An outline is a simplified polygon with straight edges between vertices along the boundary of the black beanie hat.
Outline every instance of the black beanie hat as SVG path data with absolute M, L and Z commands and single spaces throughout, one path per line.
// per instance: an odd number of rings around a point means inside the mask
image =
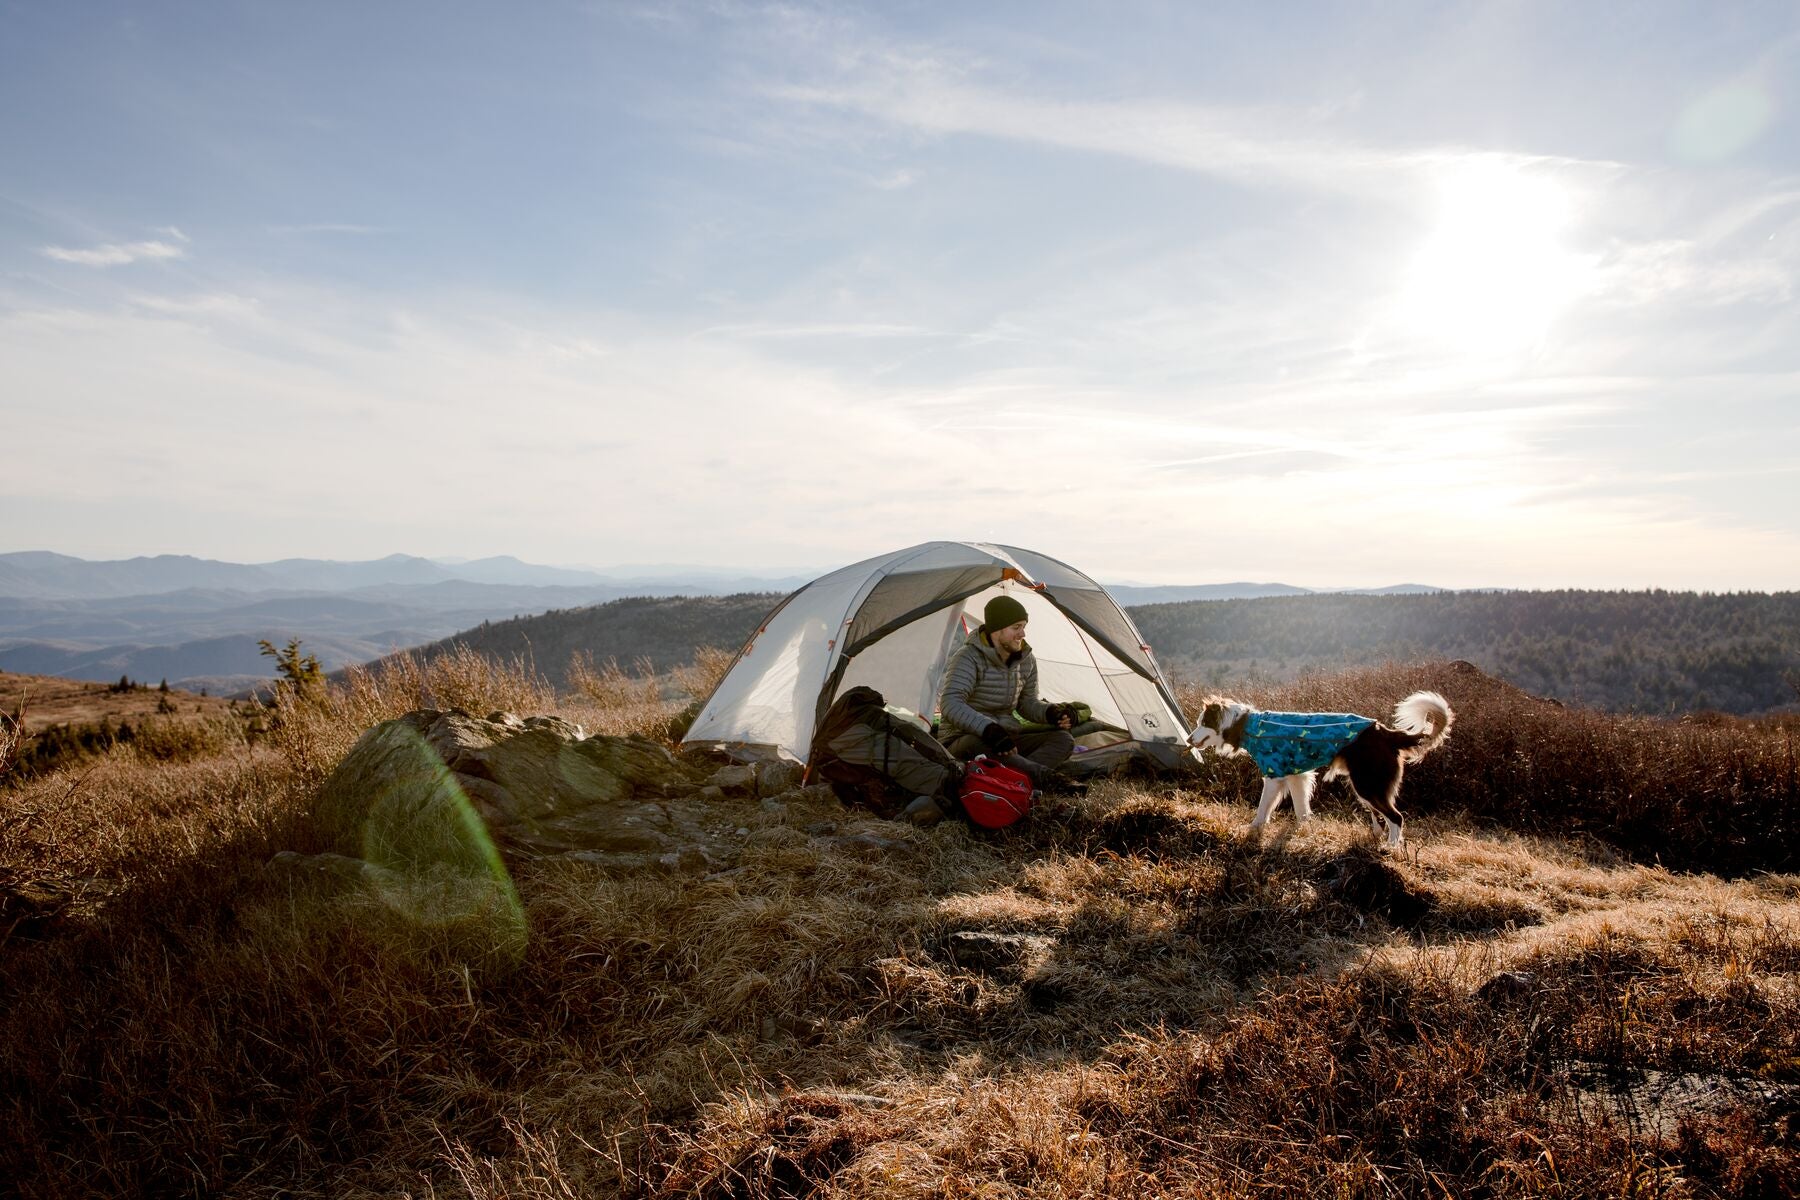
M 984 608 L 984 627 L 990 632 L 1003 629 L 1022 620 L 1028 620 L 1028 614 L 1024 606 L 1012 596 L 1003 594 L 990 599 Z

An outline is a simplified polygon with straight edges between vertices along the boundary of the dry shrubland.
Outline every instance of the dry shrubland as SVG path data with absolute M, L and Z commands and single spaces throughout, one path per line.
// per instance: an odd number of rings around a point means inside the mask
M 22 697 L 13 703 L 13 709 L 10 713 L 0 706 L 0 781 L 5 780 L 15 769 L 23 749 L 26 735 L 25 717 L 27 710 L 27 699 Z
M 530 936 L 521 956 L 496 954 L 478 909 L 428 919 L 379 890 L 269 866 L 276 851 L 318 849 L 306 807 L 318 780 L 370 724 L 419 706 L 550 711 L 559 704 L 527 665 L 467 658 L 356 675 L 311 696 L 287 688 L 262 733 L 183 760 L 114 753 L 84 768 L 0 785 L 0 1092 L 5 1104 L 0 1174 L 24 1195 L 149 1194 L 532 1197 L 1412 1195 L 1766 1197 L 1800 1190 L 1800 883 L 1793 871 L 1794 727 L 1776 720 L 1633 721 L 1541 703 L 1452 663 L 1308 679 L 1243 697 L 1266 705 L 1386 713 L 1407 690 L 1436 687 L 1459 712 L 1451 742 L 1408 774 L 1406 852 L 1380 856 L 1340 786 L 1324 788 L 1314 824 L 1245 830 L 1256 782 L 1228 759 L 1181 778 L 1107 780 L 1001 834 L 903 826 L 844 811 L 819 787 L 739 808 L 745 849 L 736 867 L 704 876 L 615 875 L 579 862 L 514 863 Z M 661 731 L 729 660 L 716 655 L 679 682 L 594 664 L 563 715 L 624 731 Z
M 1448 744 L 1408 770 L 1401 801 L 1405 813 L 1449 811 L 1516 830 L 1593 838 L 1636 858 L 1682 869 L 1739 874 L 1755 870 L 1800 871 L 1800 713 L 1744 718 L 1702 713 L 1679 720 L 1607 715 L 1534 698 L 1463 663 L 1395 667 L 1302 678 L 1293 684 L 1247 689 L 1241 698 L 1274 710 L 1358 712 L 1388 720 L 1398 699 L 1420 687 L 1439 690 L 1458 712 Z M 1247 764 L 1234 771 L 1239 797 L 1256 797 Z M 1192 690 L 1180 698 L 1192 709 L 1200 695 Z

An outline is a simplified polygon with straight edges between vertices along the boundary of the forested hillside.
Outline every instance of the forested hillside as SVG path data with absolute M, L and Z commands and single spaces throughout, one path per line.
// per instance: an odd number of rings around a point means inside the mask
M 725 596 L 679 597 L 632 597 L 589 607 L 551 611 L 540 615 L 485 623 L 448 638 L 410 651 L 428 659 L 456 645 L 464 645 L 491 659 L 526 661 L 559 689 L 568 686 L 567 671 L 575 654 L 587 654 L 596 665 L 614 660 L 627 669 L 644 660 L 659 674 L 691 662 L 698 647 L 713 646 L 735 652 L 782 596 L 771 593 L 744 593 Z
M 1391 595 L 1318 594 L 1135 606 L 1128 610 L 1169 673 L 1213 687 L 1287 681 L 1307 670 L 1461 658 L 1529 692 L 1607 711 L 1664 714 L 1708 710 L 1749 715 L 1800 702 L 1800 594 L 1553 591 Z M 714 597 L 637 598 L 484 624 L 413 652 L 429 658 L 458 643 L 493 659 L 525 659 L 557 687 L 566 687 L 569 662 L 579 652 L 629 668 L 646 659 L 659 674 L 688 663 L 701 645 L 735 652 L 781 596 L 761 593 Z
M 1659 714 L 1710 709 L 1747 715 L 1800 701 L 1800 593 L 1744 593 L 1614 592 L 1565 590 L 1384 596 L 1317 595 L 1140 606 L 1129 610 L 1165 668 L 1220 686 L 1249 678 L 1282 680 L 1311 668 L 1446 658 L 1462 658 L 1528 691 L 1606 710 Z

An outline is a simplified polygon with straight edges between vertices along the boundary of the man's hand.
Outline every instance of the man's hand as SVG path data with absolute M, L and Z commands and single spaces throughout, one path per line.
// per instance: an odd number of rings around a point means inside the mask
M 1009 753 L 1016 749 L 1017 744 L 1013 736 L 1007 728 L 997 722 L 989 722 L 979 735 L 989 751 L 998 754 Z

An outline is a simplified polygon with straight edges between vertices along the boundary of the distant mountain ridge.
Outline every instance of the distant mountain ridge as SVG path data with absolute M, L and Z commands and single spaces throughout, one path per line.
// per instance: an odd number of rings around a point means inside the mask
M 1204 684 L 1292 678 L 1303 671 L 1386 661 L 1461 658 L 1532 692 L 1619 711 L 1682 712 L 1711 707 L 1734 713 L 1793 711 L 1800 693 L 1800 594 L 1453 591 L 1410 585 L 1364 591 L 1316 592 L 1277 583 L 1229 583 L 1188 587 L 1111 586 L 1165 666 Z M 73 600 L 45 600 L 0 594 L 0 669 L 106 682 L 121 676 L 225 694 L 268 679 L 271 665 L 256 644 L 297 638 L 331 671 L 406 649 L 428 655 L 456 642 L 503 659 L 522 655 L 560 685 L 575 651 L 630 664 L 645 658 L 660 672 L 685 663 L 701 644 L 735 650 L 769 607 L 806 580 L 777 580 L 742 593 L 708 594 L 722 576 L 656 595 L 652 586 L 503 583 L 442 576 L 453 569 L 507 580 L 538 569 L 511 559 L 447 565 L 401 556 L 377 562 L 369 575 L 346 570 L 337 579 L 408 577 L 333 593 L 288 587 L 244 589 L 214 586 Z M 0 572 L 66 573 L 72 569 L 63 555 L 0 555 Z M 276 578 L 314 570 L 310 559 L 245 566 Z M 169 562 L 150 561 L 143 578 L 181 579 Z M 216 581 L 224 576 L 212 563 L 199 577 Z
M 94 599 L 209 588 L 254 592 L 278 590 L 341 592 L 370 587 L 426 585 L 456 581 L 517 586 L 619 586 L 633 582 L 588 571 L 539 566 L 504 556 L 451 565 L 401 553 L 365 562 L 293 558 L 253 564 L 235 563 L 183 555 L 162 555 L 119 560 L 92 561 L 49 552 L 35 551 L 0 554 L 0 596 L 41 599 Z
M 129 677 L 237 691 L 269 676 L 271 663 L 259 653 L 258 642 L 299 638 L 331 670 L 434 641 L 489 622 L 596 605 L 631 596 L 729 594 L 745 590 L 789 592 L 805 579 L 738 580 L 728 571 L 697 581 L 613 577 L 584 569 L 538 566 L 506 555 L 451 564 L 400 554 L 361 563 L 295 558 L 255 564 L 229 563 L 176 554 L 95 562 L 41 550 L 0 554 L 0 669 L 98 681 Z
M 115 681 L 120 675 L 235 691 L 268 674 L 269 661 L 258 654 L 257 641 L 300 638 L 330 670 L 516 618 L 586 608 L 633 597 L 777 596 L 792 592 L 818 575 L 753 577 L 734 570 L 690 564 L 631 564 L 606 571 L 529 563 L 508 555 L 454 562 L 398 553 L 366 562 L 289 558 L 259 563 L 236 563 L 172 554 L 96 562 L 45 550 L 0 553 L 0 668 L 97 681 Z M 1230 583 L 1187 586 L 1119 586 L 1110 588 L 1123 605 L 1309 594 L 1310 590 L 1277 583 Z
M 1612 711 L 1669 714 L 1711 709 L 1738 714 L 1800 711 L 1800 592 L 1723 594 L 1661 591 L 1495 590 L 1409 595 L 1332 594 L 1138 606 L 1130 614 L 1163 665 L 1209 687 L 1291 679 L 1309 671 L 1335 671 L 1372 663 L 1462 659 L 1526 691 Z
M 1147 585 L 1105 584 L 1106 590 L 1123 606 L 1184 602 L 1198 600 L 1227 600 L 1326 594 L 1387 595 L 1431 594 L 1448 590 L 1428 585 L 1401 584 L 1378 588 L 1309 588 L 1277 583 L 1234 582 L 1222 584 L 1194 585 Z
M 771 591 L 789 593 L 819 574 L 762 576 L 698 565 L 631 564 L 607 571 L 531 564 L 509 555 L 462 561 L 438 560 L 398 553 L 374 560 L 348 561 L 296 558 L 245 564 L 178 554 L 94 561 L 47 551 L 0 552 L 0 599 L 88 600 L 142 597 L 198 590 L 245 592 L 345 593 L 374 588 L 413 587 L 460 583 L 522 587 L 613 588 L 620 594 L 721 595 Z M 1279 583 L 1238 582 L 1194 585 L 1106 584 L 1121 603 L 1130 604 L 1341 592 L 1356 594 L 1409 594 L 1444 590 L 1427 585 L 1403 584 L 1382 588 L 1309 588 Z

